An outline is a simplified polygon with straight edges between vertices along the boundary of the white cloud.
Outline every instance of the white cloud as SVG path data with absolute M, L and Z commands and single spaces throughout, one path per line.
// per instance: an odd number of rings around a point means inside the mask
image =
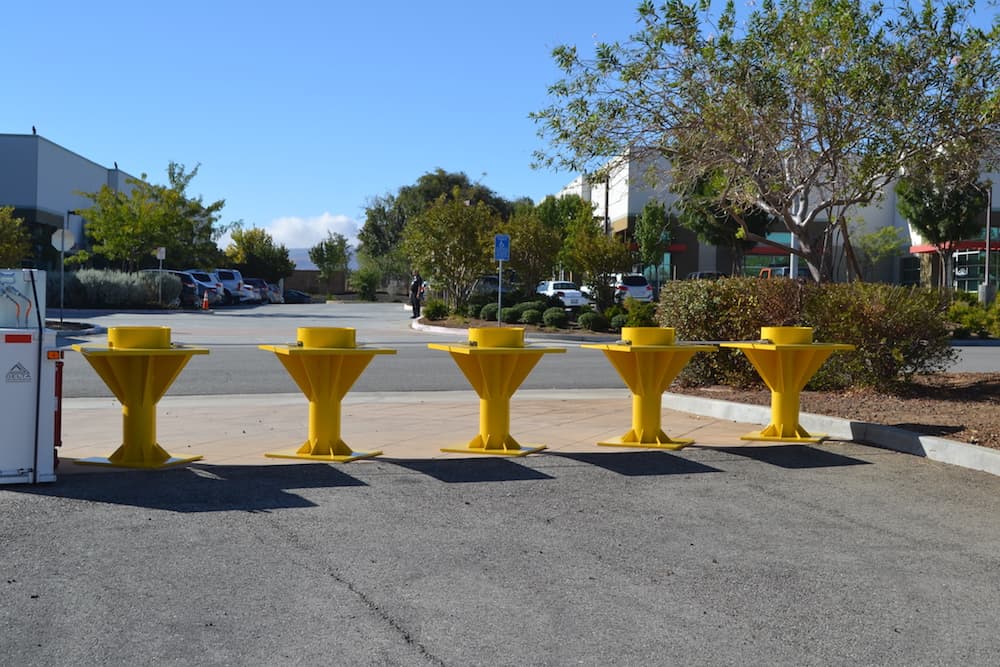
M 283 245 L 287 248 L 311 248 L 326 238 L 328 232 L 338 233 L 346 237 L 351 247 L 356 247 L 359 228 L 357 222 L 345 215 L 335 215 L 325 212 L 320 216 L 305 218 L 291 216 L 276 219 L 265 227 L 276 244 Z
M 311 248 L 326 238 L 328 232 L 339 233 L 346 237 L 350 246 L 356 249 L 359 226 L 356 221 L 345 215 L 335 215 L 325 212 L 318 216 L 307 218 L 289 216 L 276 219 L 263 227 L 270 235 L 276 245 L 282 245 L 289 249 L 304 248 Z M 230 234 L 226 234 L 216 242 L 224 250 L 231 242 Z

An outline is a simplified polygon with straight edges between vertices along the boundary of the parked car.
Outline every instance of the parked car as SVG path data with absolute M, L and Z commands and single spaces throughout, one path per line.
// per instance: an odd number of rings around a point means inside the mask
M 761 268 L 758 273 L 758 277 L 762 278 L 783 277 L 787 278 L 792 276 L 790 267 L 786 266 L 771 266 Z M 807 268 L 803 267 L 799 267 L 797 273 L 799 279 L 806 279 L 810 278 L 810 274 Z
M 642 274 L 627 273 L 625 274 L 615 274 L 614 279 L 612 284 L 614 289 L 613 297 L 616 303 L 622 303 L 626 298 L 630 297 L 638 301 L 645 302 L 649 302 L 653 300 L 653 288 Z
M 271 303 L 270 292 L 267 282 L 263 279 L 259 278 L 244 278 L 243 281 L 245 287 L 249 287 L 255 290 L 257 295 L 257 302 L 262 303 Z
M 536 293 L 550 297 L 558 298 L 566 308 L 576 308 L 590 304 L 590 300 L 586 297 L 575 283 L 567 281 L 550 281 L 541 281 L 536 288 Z
M 715 280 L 726 277 L 726 274 L 716 271 L 698 271 L 687 274 L 686 279 L 700 279 Z
M 217 280 L 223 284 L 226 303 L 231 304 L 258 301 L 260 298 L 256 291 L 251 288 L 244 286 L 243 278 L 240 272 L 235 269 L 215 269 L 212 273 L 216 276 Z
M 140 271 L 145 273 L 171 275 L 179 279 L 181 283 L 181 291 L 175 303 L 183 308 L 196 308 L 201 306 L 201 296 L 196 281 L 190 273 L 184 271 L 165 269 L 144 269 Z
M 284 303 L 284 300 L 281 288 L 277 284 L 269 283 L 267 284 L 268 290 L 268 298 L 270 303 Z
M 508 294 L 514 287 L 505 280 L 502 286 L 500 286 L 498 276 L 494 275 L 484 275 L 477 278 L 472 288 L 471 294 L 474 296 L 496 296 L 499 288 L 502 294 Z
M 213 277 L 210 273 L 194 269 L 189 269 L 185 271 L 192 276 L 198 285 L 198 294 L 200 299 L 203 299 L 204 293 L 209 290 L 209 303 L 212 307 L 223 303 L 225 299 L 223 285 L 217 278 Z
M 312 302 L 312 298 L 308 293 L 293 289 L 285 289 L 283 295 L 283 302 L 287 304 L 310 303 Z

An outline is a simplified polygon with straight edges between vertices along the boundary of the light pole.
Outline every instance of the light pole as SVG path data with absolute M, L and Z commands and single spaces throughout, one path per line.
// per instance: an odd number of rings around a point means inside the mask
M 986 219 L 985 248 L 985 252 L 984 281 L 987 301 L 989 301 L 990 293 L 990 274 L 991 232 L 992 202 L 992 182 L 989 182 L 987 191 L 988 199 L 988 203 Z

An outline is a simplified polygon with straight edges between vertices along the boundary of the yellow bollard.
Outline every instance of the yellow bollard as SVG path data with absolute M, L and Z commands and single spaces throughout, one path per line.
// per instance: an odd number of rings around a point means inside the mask
M 757 371 L 771 391 L 771 421 L 763 430 L 742 436 L 743 440 L 789 442 L 819 442 L 826 438 L 826 434 L 810 434 L 799 424 L 800 400 L 801 391 L 811 378 L 833 352 L 854 350 L 855 346 L 849 344 L 813 343 L 813 330 L 809 327 L 762 327 L 760 342 L 725 342 L 720 345 L 741 350 Z
M 260 349 L 274 352 L 309 401 L 308 438 L 298 449 L 281 452 L 265 453 L 267 457 L 304 459 L 335 462 L 346 462 L 378 456 L 382 451 L 354 452 L 341 438 L 341 401 L 376 354 L 396 354 L 395 350 L 358 347 L 355 341 L 355 329 L 331 327 L 302 327 L 297 329 L 297 345 L 259 345 Z
M 661 430 L 662 395 L 691 358 L 698 352 L 715 352 L 715 347 L 711 345 L 675 344 L 675 330 L 671 328 L 647 327 L 622 328 L 622 340 L 612 344 L 585 344 L 580 347 L 602 350 L 625 382 L 632 394 L 632 428 L 620 438 L 596 443 L 605 446 L 635 447 L 678 450 L 694 442 L 689 439 L 672 439 Z
M 441 448 L 446 452 L 522 456 L 545 449 L 542 445 L 522 447 L 510 434 L 510 398 L 545 353 L 565 353 L 563 348 L 545 348 L 524 346 L 524 328 L 471 328 L 467 344 L 428 344 L 429 349 L 448 351 L 480 398 L 479 434 L 463 448 Z
M 170 329 L 166 327 L 113 327 L 108 330 L 108 346 L 72 345 L 73 349 L 82 354 L 122 404 L 123 424 L 123 444 L 109 456 L 82 459 L 77 462 L 82 464 L 151 469 L 175 466 L 202 459 L 201 455 L 182 457 L 171 456 L 156 441 L 156 405 L 193 355 L 210 353 L 207 349 L 172 345 L 170 341 Z

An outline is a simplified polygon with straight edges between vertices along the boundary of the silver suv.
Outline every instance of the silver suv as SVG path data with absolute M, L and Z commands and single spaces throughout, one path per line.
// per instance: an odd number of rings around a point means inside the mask
M 230 304 L 237 304 L 244 301 L 253 301 L 257 300 L 256 292 L 252 289 L 244 285 L 241 273 L 235 269 L 215 269 L 213 273 L 222 284 L 226 300 Z
M 613 276 L 612 286 L 614 291 L 613 295 L 615 303 L 622 303 L 625 299 L 630 297 L 641 302 L 651 302 L 653 299 L 653 290 L 651 286 L 643 275 L 631 273 L 623 274 L 620 273 Z

